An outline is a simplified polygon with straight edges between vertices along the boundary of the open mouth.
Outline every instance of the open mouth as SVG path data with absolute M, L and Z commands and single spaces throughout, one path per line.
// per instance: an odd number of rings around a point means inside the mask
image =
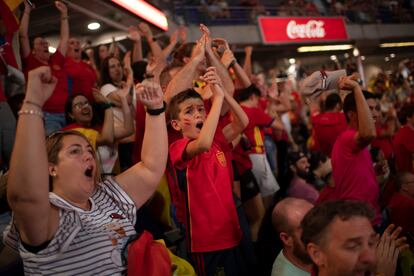
M 204 123 L 200 122 L 196 124 L 196 128 L 197 128 L 201 130 L 203 126 L 203 124 Z
M 92 178 L 93 176 L 93 166 L 91 166 L 87 168 L 84 173 L 85 175 L 86 176 Z
M 74 49 L 75 52 L 79 52 L 80 50 L 81 49 L 76 49 L 78 48 Z

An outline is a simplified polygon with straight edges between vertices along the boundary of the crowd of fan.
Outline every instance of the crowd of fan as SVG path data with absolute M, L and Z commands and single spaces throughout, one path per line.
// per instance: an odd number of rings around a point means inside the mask
M 255 0 L 232 1 L 220 0 L 212 0 L 206 1 L 175 1 L 175 9 L 179 10 L 184 7 L 188 6 L 192 8 L 199 6 L 200 15 L 206 14 L 208 19 L 212 22 L 226 22 L 222 20 L 228 20 L 235 19 L 243 14 L 242 10 L 246 9 L 246 16 L 255 22 L 257 15 L 296 16 L 343 16 L 348 23 L 365 24 L 392 23 L 404 23 L 413 22 L 414 18 L 413 9 L 413 4 L 409 1 L 377 1 L 373 0 L 369 1 L 343 0 L 295 0 L 277 1 Z M 192 9 L 190 11 L 198 11 Z
M 128 36 L 134 48 L 124 54 L 119 43 L 83 49 L 78 38 L 70 36 L 68 10 L 64 3 L 56 1 L 61 26 L 60 41 L 55 53 L 50 54 L 47 40 L 38 36 L 29 42 L 31 6 L 26 1 L 19 26 L 5 2 L 0 2 L 1 58 L 0 114 L 2 182 L 7 191 L 2 193 L 1 223 L 9 224 L 3 235 L 4 243 L 20 253 L 27 275 L 50 274 L 124 274 L 133 271 L 146 275 L 153 269 L 162 270 L 161 259 L 154 250 L 145 257 L 130 249 L 142 246 L 143 233 L 149 232 L 156 238 L 164 238 L 172 252 L 192 265 L 184 275 L 369 275 L 413 275 L 414 221 L 414 60 L 404 61 L 392 75 L 380 74 L 363 89 L 357 73 L 347 75 L 345 70 L 314 72 L 295 85 L 289 77 L 272 69 L 269 78 L 252 70 L 252 47 L 246 47 L 243 65 L 238 62 L 224 38 L 214 38 L 206 26 L 200 24 L 200 39 L 196 42 L 188 42 L 186 28 L 180 27 L 172 32 L 169 43 L 162 48 L 145 22 L 129 28 Z M 168 268 L 178 275 L 183 262 Z M 16 49 L 12 39 L 18 33 L 21 45 Z M 161 263 L 151 267 L 147 258 L 154 258 Z M 136 243 L 128 247 L 128 241 L 141 234 Z M 149 46 L 149 52 L 143 52 L 143 42 Z M 11 258 L 4 251 L 0 258 Z

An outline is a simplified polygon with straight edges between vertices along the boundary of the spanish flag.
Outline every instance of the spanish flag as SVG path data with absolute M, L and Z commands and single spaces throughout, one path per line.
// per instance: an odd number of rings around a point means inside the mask
M 11 11 L 14 12 L 14 10 L 24 1 L 22 0 L 0 0 L 0 1 L 4 1 Z

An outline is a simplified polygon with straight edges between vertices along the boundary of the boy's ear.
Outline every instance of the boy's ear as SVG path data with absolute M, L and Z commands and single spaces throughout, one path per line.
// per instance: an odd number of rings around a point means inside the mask
M 177 131 L 181 131 L 181 128 L 179 123 L 178 120 L 171 120 L 171 125 L 173 128 L 174 129 Z

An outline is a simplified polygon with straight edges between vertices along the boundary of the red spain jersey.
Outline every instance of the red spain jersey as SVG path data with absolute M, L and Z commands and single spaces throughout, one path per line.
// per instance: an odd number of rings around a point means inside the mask
M 257 153 L 261 154 L 265 153 L 264 142 L 264 129 L 270 126 L 274 119 L 267 114 L 262 110 L 258 108 L 252 108 L 241 105 L 241 106 L 247 115 L 249 119 L 249 123 L 244 132 L 247 137 L 252 145 L 251 149 L 249 153 Z
M 26 79 L 29 71 L 37 68 L 43 66 L 47 65 L 51 67 L 52 75 L 57 78 L 57 83 L 54 90 L 52 95 L 46 102 L 43 108 L 45 111 L 53 113 L 64 113 L 64 106 L 68 96 L 68 87 L 67 74 L 65 68 L 65 58 L 58 49 L 56 52 L 50 56 L 49 64 L 45 64 L 39 61 L 31 52 L 28 57 L 23 60 L 24 64 L 24 72 Z
M 209 151 L 200 154 L 194 157 L 190 160 L 186 160 L 185 153 L 186 147 L 191 140 L 187 138 L 183 138 L 173 143 L 170 147 L 170 158 L 177 173 L 178 184 L 185 194 L 186 206 L 186 225 L 187 245 L 190 252 L 208 252 L 226 249 L 234 247 L 239 244 L 241 237 L 241 231 L 232 192 L 232 183 L 229 171 L 230 161 L 226 157 L 226 152 L 232 151 L 232 146 L 225 139 L 221 130 L 217 130 L 213 143 Z
M 397 170 L 401 171 L 405 171 L 409 172 L 414 173 L 414 162 L 413 158 L 414 150 L 414 129 L 407 125 L 405 125 L 398 130 L 394 137 L 393 143 L 395 152 Z
M 93 96 L 92 89 L 95 85 L 97 81 L 97 76 L 95 71 L 90 65 L 83 61 L 76 61 L 70 57 L 66 57 L 65 62 L 65 66 L 68 76 L 71 80 L 71 93 L 75 95 L 76 94 L 81 94 L 87 97 L 90 102 L 94 102 L 94 98 Z

